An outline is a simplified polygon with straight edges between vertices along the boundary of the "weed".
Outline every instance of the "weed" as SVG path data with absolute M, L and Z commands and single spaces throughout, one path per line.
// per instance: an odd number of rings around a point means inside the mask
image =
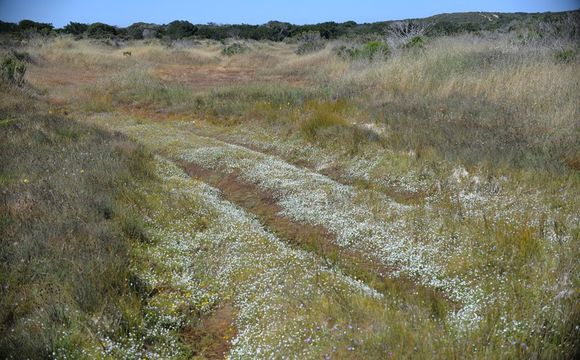
M 149 243 L 150 241 L 149 237 L 147 234 L 144 223 L 140 216 L 135 214 L 129 213 L 128 214 L 124 214 L 122 224 L 122 229 L 126 236 L 132 239 L 134 239 L 142 243 Z
M 224 45 L 209 43 L 181 49 L 134 43 L 131 60 L 119 61 L 121 52 L 79 42 L 71 49 L 27 48 L 34 58 L 38 52 L 47 60 L 42 69 L 31 63 L 28 78 L 56 99 L 84 89 L 77 84 L 50 82 L 50 77 L 95 64 L 104 80 L 91 86 L 90 97 L 70 97 L 75 112 L 98 126 L 118 130 L 171 159 L 192 162 L 207 172 L 199 179 L 213 183 L 253 215 L 222 200 L 216 191 L 164 164 L 161 171 L 151 170 L 152 157 L 124 138 L 104 143 L 112 158 L 102 170 L 86 166 L 81 182 L 89 193 L 91 200 L 82 203 L 107 231 L 88 231 L 77 236 L 81 244 L 96 242 L 120 255 L 116 235 L 131 245 L 131 294 L 122 304 L 111 300 L 100 318 L 102 299 L 116 292 L 125 293 L 113 270 L 105 271 L 99 263 L 111 264 L 105 255 L 63 269 L 61 276 L 78 273 L 90 280 L 65 296 L 81 301 L 82 314 L 91 314 L 114 343 L 115 355 L 129 357 L 120 343 L 130 331 L 136 348 L 160 349 L 161 340 L 146 329 L 165 329 L 163 339 L 186 338 L 194 352 L 212 354 L 221 342 L 204 322 L 230 304 L 235 309 L 224 330 L 232 339 L 229 356 L 298 354 L 302 357 L 409 358 L 567 358 L 577 350 L 578 199 L 577 62 L 554 60 L 554 49 L 534 41 L 514 45 L 512 34 L 483 34 L 431 38 L 419 56 L 389 40 L 389 57 L 381 56 L 380 45 L 356 45 L 365 61 L 351 61 L 350 55 L 335 57 L 326 50 L 298 57 L 292 44 L 252 43 L 252 51 L 228 58 L 219 55 Z M 11 142 L 0 151 L 11 167 L 0 175 L 0 183 L 19 195 L 8 202 L 8 216 L 0 217 L 0 228 L 14 231 L 14 224 L 52 212 L 38 206 L 34 190 L 43 171 L 13 171 Z M 93 140 L 85 131 L 60 125 L 57 130 L 36 124 L 23 139 L 42 147 L 41 154 Z M 2 96 L 1 130 L 22 126 L 19 115 L 33 102 Z M 95 343 L 88 332 L 61 340 L 70 353 Z M 86 320 L 63 316 L 62 306 L 45 306 L 54 323 L 73 326 Z M 59 237 L 32 243 L 21 253 L 34 259 Z M 114 291 L 101 285 L 87 268 L 114 280 Z M 7 318 L 21 318 L 37 305 L 30 301 Z M 153 172 L 163 180 L 132 189 L 125 184 L 142 184 Z M 75 189 L 68 180 L 58 177 L 51 186 Z M 77 191 L 51 190 L 69 202 Z M 117 175 L 101 184 L 99 173 Z M 139 304 L 146 304 L 144 318 L 138 315 Z M 231 178 L 249 183 L 245 190 Z M 117 188 L 121 197 L 105 195 Z M 22 288 L 23 298 L 36 298 Z M 35 163 L 42 170 L 50 160 Z M 62 175 L 60 170 L 48 168 L 48 173 Z M 377 296 L 369 286 L 389 296 Z M 95 145 L 93 150 L 100 154 L 106 150 Z M 196 72 L 212 75 L 190 78 Z M 238 332 L 230 332 L 232 320 Z
M 576 53 L 573 49 L 566 49 L 564 50 L 559 51 L 555 54 L 555 58 L 557 62 L 564 63 L 569 63 L 573 61 L 575 57 Z
M 140 318 L 142 310 L 139 299 L 143 294 L 136 294 L 127 280 L 134 277 L 129 267 L 130 244 L 119 228 L 119 215 L 124 212 L 113 210 L 123 205 L 119 201 L 128 190 L 126 178 L 139 178 L 137 169 L 133 164 L 143 157 L 134 151 L 116 152 L 116 147 L 129 142 L 105 132 L 57 117 L 49 117 L 28 109 L 11 122 L 4 125 L 0 137 L 0 178 L 4 179 L 0 196 L 0 252 L 2 259 L 0 282 L 0 357 L 46 358 L 65 350 L 73 355 L 81 348 L 89 353 L 101 347 L 97 333 L 104 332 L 114 339 L 123 339 L 134 326 L 129 319 Z M 136 217 L 123 222 L 123 231 L 143 242 L 146 237 L 142 223 Z M 16 91 L 4 88 L 6 92 L 25 103 L 26 96 Z

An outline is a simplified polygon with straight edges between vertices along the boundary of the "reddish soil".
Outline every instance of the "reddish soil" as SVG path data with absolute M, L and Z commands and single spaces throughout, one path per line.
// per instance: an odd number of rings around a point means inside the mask
M 243 67 L 207 65 L 185 65 L 174 64 L 159 66 L 153 70 L 153 74 L 164 81 L 181 83 L 191 86 L 195 89 L 205 89 L 222 85 L 228 85 L 245 84 L 258 81 L 271 81 L 278 78 L 274 76 L 257 76 L 255 69 L 247 67 Z
M 237 333 L 234 325 L 235 311 L 231 304 L 227 303 L 214 311 L 211 315 L 202 318 L 198 323 L 183 328 L 180 333 L 182 338 L 185 343 L 190 345 L 193 352 L 194 357 L 200 357 L 206 359 L 224 359 L 231 347 L 231 341 Z
M 242 85 L 251 83 L 268 82 L 282 82 L 296 86 L 304 86 L 308 83 L 303 79 L 295 77 L 284 77 L 280 75 L 267 75 L 258 73 L 255 67 L 228 65 L 193 65 L 173 64 L 159 65 L 153 69 L 152 73 L 163 81 L 183 84 L 191 87 L 195 90 L 203 91 L 213 87 L 235 85 Z

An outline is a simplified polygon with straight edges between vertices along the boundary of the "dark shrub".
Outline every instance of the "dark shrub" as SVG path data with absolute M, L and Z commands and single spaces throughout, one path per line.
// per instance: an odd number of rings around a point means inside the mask
M 141 23 L 135 23 L 131 25 L 125 29 L 127 38 L 132 39 L 138 40 L 143 39 L 148 39 L 156 37 L 159 32 L 160 26 L 155 24 L 151 24 L 145 23 L 139 22 Z
M 52 30 L 53 29 L 53 25 L 49 23 L 42 23 L 36 22 L 29 20 L 23 20 L 19 22 L 18 27 L 20 31 L 34 31 L 44 35 L 48 35 Z
M 89 26 L 88 24 L 73 22 L 69 22 L 63 29 L 64 32 L 67 33 L 74 35 L 81 35 L 85 33 L 88 30 Z
M 195 35 L 198 29 L 196 26 L 187 21 L 173 21 L 167 25 L 166 30 L 166 34 L 172 39 L 179 39 Z
M 0 33 L 9 32 L 14 32 L 18 31 L 18 25 L 13 23 L 0 21 Z

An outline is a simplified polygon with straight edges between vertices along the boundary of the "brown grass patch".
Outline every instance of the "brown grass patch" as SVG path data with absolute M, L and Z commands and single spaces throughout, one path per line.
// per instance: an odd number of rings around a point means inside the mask
M 29 66 L 27 78 L 35 85 L 40 85 L 44 87 L 61 86 L 75 86 L 88 84 L 96 82 L 97 79 L 102 78 L 103 74 L 99 72 L 82 69 L 70 66 L 60 66 L 57 64 L 48 63 L 42 66 Z
M 255 69 L 238 67 L 208 66 L 182 65 L 175 64 L 170 65 L 165 65 L 154 68 L 152 73 L 163 81 L 180 83 L 190 85 L 196 88 L 208 88 L 221 85 L 227 85 L 248 83 L 252 81 L 256 80 Z
M 282 81 L 297 85 L 304 85 L 304 80 L 292 76 L 286 77 L 280 75 L 270 74 L 264 74 L 255 67 L 248 66 L 222 65 L 206 65 L 200 66 L 192 65 L 170 64 L 165 64 L 156 67 L 152 70 L 152 74 L 164 82 L 184 84 L 191 87 L 195 90 L 206 90 L 215 87 L 221 86 L 242 85 L 257 82 L 263 82 Z

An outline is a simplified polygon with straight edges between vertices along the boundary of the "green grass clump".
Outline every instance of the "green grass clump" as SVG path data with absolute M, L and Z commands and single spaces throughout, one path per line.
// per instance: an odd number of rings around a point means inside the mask
M 569 63 L 573 61 L 575 57 L 576 54 L 574 50 L 570 49 L 567 49 L 559 51 L 555 54 L 555 58 L 557 62 L 564 63 Z
M 335 49 L 336 54 L 341 57 L 348 60 L 365 60 L 369 61 L 381 59 L 386 59 L 390 53 L 389 45 L 381 41 L 370 41 L 362 45 L 356 46 L 350 46 L 342 45 Z
M 346 126 L 347 122 L 344 118 L 342 114 L 346 107 L 346 103 L 342 101 L 332 102 L 316 102 L 312 101 L 307 103 L 305 107 L 310 113 L 300 124 L 299 126 L 301 134 L 308 139 L 314 140 L 320 134 L 322 130 L 332 127 Z
M 263 118 L 272 123 L 283 123 L 283 119 L 289 118 L 281 115 L 300 107 L 310 99 L 317 96 L 313 90 L 286 86 L 267 84 L 253 84 L 242 86 L 230 86 L 216 89 L 195 96 L 189 106 L 193 107 L 192 112 L 202 118 L 209 120 L 213 123 L 223 125 L 230 125 L 241 124 Z
M 248 47 L 242 44 L 238 43 L 233 43 L 233 44 L 226 46 L 222 49 L 222 54 L 226 56 L 231 56 L 244 53 L 245 52 L 249 50 Z
M 380 135 L 370 129 L 364 128 L 350 122 L 348 118 L 354 114 L 356 110 L 354 106 L 344 99 L 340 99 L 336 101 L 309 101 L 304 104 L 305 105 L 292 114 L 291 119 L 294 119 L 296 126 L 290 130 L 294 134 L 318 145 L 322 147 L 342 151 L 350 155 L 356 154 L 367 146 L 371 146 L 383 143 Z
M 404 46 L 405 48 L 410 49 L 423 49 L 425 46 L 426 41 L 424 37 L 420 36 L 413 36 Z
M 356 55 L 363 58 L 372 59 L 379 57 L 384 57 L 388 56 L 390 50 L 387 44 L 383 42 L 379 41 L 370 41 L 363 46 L 361 50 Z

